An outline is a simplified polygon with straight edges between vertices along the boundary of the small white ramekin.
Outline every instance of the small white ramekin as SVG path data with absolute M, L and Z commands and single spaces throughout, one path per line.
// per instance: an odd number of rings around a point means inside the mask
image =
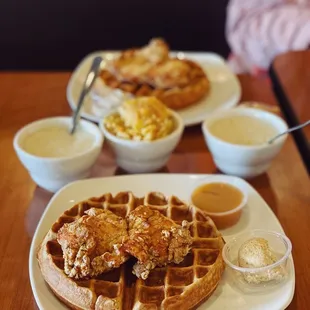
M 192 196 L 193 192 L 200 186 L 212 183 L 220 183 L 229 185 L 239 190 L 242 195 L 242 199 L 239 205 L 233 209 L 229 211 L 221 212 L 209 212 L 203 209 L 202 209 L 214 222 L 217 228 L 220 230 L 228 228 L 236 224 L 239 220 L 242 214 L 242 212 L 248 201 L 248 196 L 247 187 L 244 181 L 241 179 L 233 177 L 227 178 L 224 180 L 217 180 L 217 176 L 213 175 L 204 178 L 200 178 L 194 183 L 192 188 L 190 194 L 189 200 L 191 204 L 196 205 L 193 203 Z
M 40 129 L 52 126 L 57 126 L 68 127 L 68 132 L 72 125 L 72 117 L 53 117 L 43 119 L 30 123 L 18 131 L 14 137 L 13 146 L 20 160 L 30 174 L 35 183 L 48 191 L 55 192 L 65 185 L 73 181 L 85 178 L 89 176 L 91 167 L 92 167 L 99 155 L 103 144 L 103 137 L 101 132 L 97 126 L 90 122 L 84 120 L 80 120 L 78 126 L 82 129 L 93 135 L 95 139 L 92 147 L 82 152 L 72 156 L 64 157 L 41 157 L 30 154 L 23 149 L 23 140 L 30 134 Z
M 209 130 L 211 124 L 218 120 L 232 116 L 242 115 L 254 117 L 261 119 L 273 125 L 276 129 L 278 133 L 282 133 L 288 129 L 287 124 L 278 116 L 272 113 L 253 108 L 236 108 L 215 113 L 208 117 L 202 125 L 202 129 L 206 143 L 211 153 L 216 166 L 223 172 L 227 174 L 247 178 L 254 177 L 263 173 L 268 169 L 273 159 L 280 151 L 288 135 L 283 135 L 271 144 L 253 145 L 239 145 L 230 143 L 222 140 L 212 134 Z
M 130 173 L 145 173 L 158 171 L 160 169 L 165 166 L 171 154 L 179 142 L 181 138 L 184 128 L 184 124 L 182 119 L 177 112 L 170 111 L 176 123 L 176 127 L 172 133 L 167 136 L 157 140 L 151 141 L 137 141 L 122 139 L 112 134 L 105 128 L 103 120 L 100 123 L 100 127 L 105 137 L 115 153 L 118 166 Z

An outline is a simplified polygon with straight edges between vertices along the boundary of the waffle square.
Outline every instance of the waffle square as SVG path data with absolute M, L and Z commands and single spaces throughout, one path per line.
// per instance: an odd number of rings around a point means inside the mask
M 167 197 L 157 192 L 151 192 L 141 198 L 136 197 L 130 192 L 121 192 L 114 196 L 109 193 L 80 202 L 62 214 L 49 231 L 42 242 L 38 250 L 37 257 L 43 277 L 56 296 L 72 309 L 107 309 L 116 310 L 143 309 L 147 310 L 160 309 L 195 309 L 211 295 L 217 286 L 225 267 L 221 254 L 221 250 L 224 244 L 223 240 L 212 220 L 201 211 L 194 207 L 187 205 L 175 196 Z M 171 264 L 167 266 L 155 268 L 146 280 L 139 279 L 132 274 L 132 267 L 135 262 L 133 258 L 118 268 L 88 280 L 77 280 L 67 277 L 64 272 L 64 262 L 62 250 L 56 239 L 57 232 L 65 223 L 69 223 L 84 215 L 85 211 L 93 207 L 107 209 L 120 216 L 124 217 L 137 207 L 142 204 L 158 211 L 179 224 L 184 220 L 190 221 L 190 230 L 193 240 L 192 250 L 179 265 Z

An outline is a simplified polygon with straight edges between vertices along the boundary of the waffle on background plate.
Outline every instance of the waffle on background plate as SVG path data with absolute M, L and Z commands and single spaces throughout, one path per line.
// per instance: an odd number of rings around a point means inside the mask
M 184 108 L 196 103 L 209 92 L 210 84 L 205 72 L 198 64 L 190 60 L 174 58 L 169 56 L 169 49 L 165 42 L 161 39 L 152 39 L 148 45 L 139 49 L 131 49 L 123 51 L 117 58 L 109 62 L 106 67 L 102 71 L 100 77 L 104 85 L 113 89 L 118 89 L 124 92 L 138 97 L 143 96 L 155 96 L 170 108 L 175 110 Z
M 224 270 L 224 264 L 221 253 L 224 242 L 212 220 L 202 212 L 194 207 L 185 205 L 181 200 L 174 196 L 167 198 L 162 194 L 153 192 L 149 193 L 143 198 L 137 198 L 130 192 L 120 192 L 114 197 L 109 193 L 99 197 L 89 199 L 77 204 L 63 214 L 53 225 L 39 247 L 37 256 L 43 277 L 56 296 L 72 309 L 99 309 L 114 310 L 141 309 L 145 310 L 166 309 L 196 309 L 200 304 L 208 299 L 216 288 Z M 133 258 L 128 261 L 120 267 L 89 280 L 75 280 L 66 276 L 64 272 L 64 262 L 62 250 L 56 239 L 57 232 L 63 225 L 83 216 L 85 211 L 93 207 L 107 209 L 120 216 L 124 217 L 131 211 L 142 204 L 159 211 L 179 224 L 184 220 L 189 221 L 193 242 L 191 251 L 179 265 L 171 264 L 164 267 L 158 267 L 154 269 L 146 280 L 139 279 L 132 274 Z

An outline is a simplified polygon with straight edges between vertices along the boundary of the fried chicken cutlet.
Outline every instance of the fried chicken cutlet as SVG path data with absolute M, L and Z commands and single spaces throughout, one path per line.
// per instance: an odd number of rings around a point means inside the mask
M 124 244 L 124 250 L 139 260 L 133 267 L 133 273 L 139 278 L 146 280 L 151 270 L 158 266 L 164 266 L 169 263 L 174 263 L 179 264 L 189 252 L 192 241 L 189 229 L 189 225 L 187 221 L 182 221 L 182 226 L 178 225 L 172 220 L 166 217 L 159 212 L 146 206 L 139 206 L 127 216 L 128 225 L 129 227 L 129 238 Z
M 78 279 L 93 277 L 118 267 L 128 259 L 128 255 L 121 248 L 123 242 L 128 235 L 127 224 L 126 220 L 116 215 L 110 211 L 96 208 L 92 208 L 87 211 L 85 215 L 73 222 L 64 224 L 57 234 L 57 240 L 62 248 L 64 260 L 64 271 L 70 277 Z
M 113 60 L 107 64 L 107 67 L 112 74 L 120 81 L 134 81 L 139 83 L 143 83 L 148 81 L 148 73 L 153 66 L 165 61 L 169 58 L 169 48 L 165 42 L 161 39 L 152 39 L 149 44 L 139 49 L 130 49 L 125 51 L 121 54 L 119 58 Z

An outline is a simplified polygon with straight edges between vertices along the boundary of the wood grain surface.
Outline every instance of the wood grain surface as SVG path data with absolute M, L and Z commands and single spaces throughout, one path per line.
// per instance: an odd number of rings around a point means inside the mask
M 310 94 L 310 50 L 305 51 L 290 52 L 276 57 L 273 64 L 274 69 L 293 110 L 297 117 L 300 123 L 304 122 L 310 119 L 310 100 L 309 102 Z M 303 129 L 308 141 L 310 142 L 310 126 Z
M 0 73 L 0 144 L 1 148 L 0 157 L 1 177 L 0 182 L 1 206 L 0 229 L 0 309 L 36 309 L 29 281 L 28 270 L 28 257 L 31 240 L 39 219 L 48 201 L 52 195 L 36 186 L 17 158 L 13 149 L 12 142 L 13 137 L 17 130 L 29 122 L 46 117 L 61 115 L 69 115 L 70 111 L 65 96 L 69 73 Z M 310 234 L 310 182 L 292 138 L 289 137 L 282 150 L 267 173 L 249 181 L 265 199 L 279 219 L 289 237 L 292 241 L 296 272 L 296 290 L 294 299 L 288 309 L 308 309 L 310 302 L 309 288 L 310 284 L 310 244 L 307 239 Z M 206 147 L 201 132 L 199 125 L 185 130 L 182 140 L 169 161 L 164 171 L 190 173 L 214 173 L 218 172 Z M 268 82 L 248 76 L 239 76 L 243 91 L 242 100 L 257 100 L 276 105 L 274 97 Z M 124 173 L 115 166 L 113 155 L 105 147 L 93 171 L 93 176 L 105 176 Z M 302 110 L 308 112 L 310 104 Z

